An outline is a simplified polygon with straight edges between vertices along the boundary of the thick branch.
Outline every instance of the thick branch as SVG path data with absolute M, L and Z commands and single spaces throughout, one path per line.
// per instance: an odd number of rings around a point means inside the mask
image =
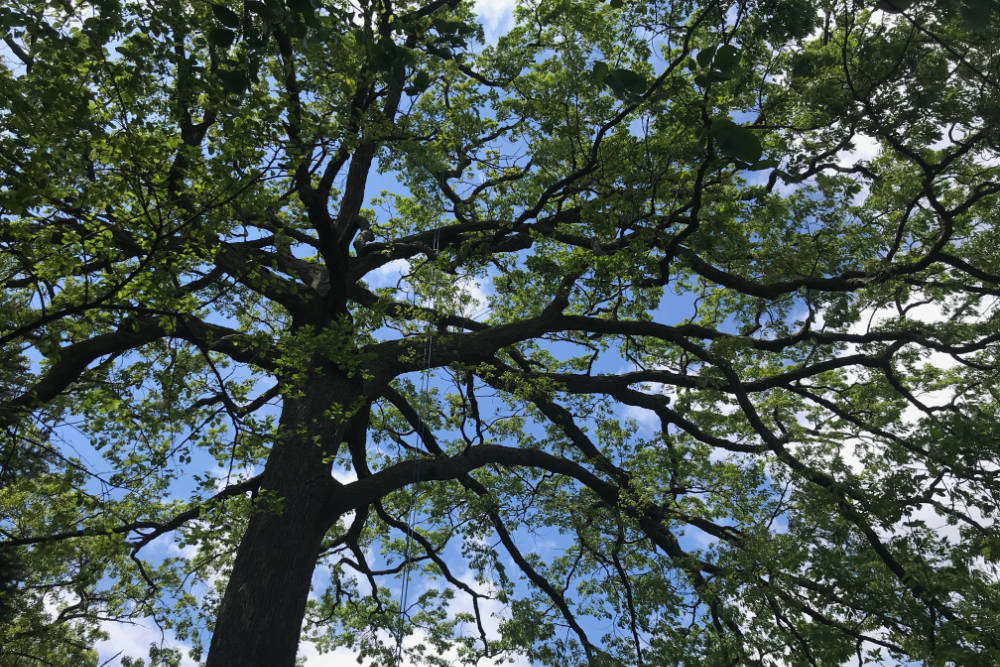
M 260 350 L 258 342 L 239 332 L 219 325 L 210 324 L 189 316 L 178 316 L 174 318 L 159 317 L 124 321 L 115 332 L 97 335 L 90 339 L 69 345 L 58 350 L 56 360 L 34 385 L 18 396 L 0 406 L 0 423 L 12 423 L 20 412 L 52 400 L 77 380 L 95 360 L 108 355 L 118 355 L 161 338 L 172 337 L 189 341 L 205 349 L 224 353 L 234 360 L 273 370 L 273 354 L 266 350 Z

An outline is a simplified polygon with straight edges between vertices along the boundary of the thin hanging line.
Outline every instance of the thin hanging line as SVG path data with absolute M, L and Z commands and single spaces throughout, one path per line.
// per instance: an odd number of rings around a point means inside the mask
M 406 523 L 406 545 L 404 551 L 404 564 L 396 638 L 396 652 L 395 659 L 396 667 L 400 667 L 402 660 L 403 632 L 410 584 L 412 535 L 416 519 L 417 505 L 416 500 L 418 492 L 417 485 L 420 473 L 420 458 L 415 461 L 411 493 L 409 499 L 409 506 Z M 432 358 L 434 321 L 428 320 L 424 350 L 424 364 L 420 388 L 421 396 L 426 396 L 429 390 L 430 370 Z M 437 275 L 433 274 L 431 286 L 431 308 L 436 305 L 436 296 L 438 284 Z M 420 439 L 424 437 L 426 428 L 424 419 L 420 419 L 417 426 L 417 434 Z M 433 249 L 435 257 L 439 248 L 439 230 L 435 229 L 433 239 Z

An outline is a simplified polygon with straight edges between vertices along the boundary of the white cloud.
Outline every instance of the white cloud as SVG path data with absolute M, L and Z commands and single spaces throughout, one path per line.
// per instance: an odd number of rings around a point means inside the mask
M 853 139 L 853 148 L 849 150 L 842 150 L 838 152 L 836 158 L 837 164 L 843 167 L 850 167 L 860 161 L 869 161 L 877 157 L 881 150 L 880 142 L 876 139 L 867 135 L 861 134 L 856 134 Z
M 660 427 L 660 420 L 654 411 L 634 405 L 627 405 L 623 412 L 623 418 L 634 420 L 637 424 L 640 430 L 645 430 L 654 431 Z
M 337 466 L 334 466 L 332 470 L 332 477 L 338 482 L 342 484 L 347 484 L 355 482 L 358 479 L 357 474 L 353 467 L 349 468 Z
M 177 641 L 172 632 L 160 629 L 151 618 L 141 618 L 132 623 L 108 622 L 102 623 L 102 628 L 110 637 L 95 646 L 99 654 L 99 664 L 110 666 L 121 664 L 121 657 L 146 658 L 149 654 L 149 646 L 154 645 L 178 649 L 182 652 L 181 667 L 196 667 L 197 663 L 188 656 L 188 647 Z
M 454 278 L 455 291 L 450 294 L 454 300 L 455 312 L 465 317 L 480 318 L 489 312 L 487 288 L 477 277 L 468 275 Z M 401 259 L 391 261 L 367 274 L 365 278 L 370 289 L 389 287 L 401 289 L 403 294 L 397 294 L 397 299 L 401 296 L 406 300 L 413 300 L 413 289 L 406 279 L 411 270 L 411 264 L 408 260 Z M 436 297 L 426 296 L 419 300 L 422 305 L 432 308 Z M 437 288 L 432 286 L 433 291 L 438 292 Z
M 485 30 L 487 43 L 495 43 L 501 34 L 513 24 L 513 10 L 516 4 L 516 0 L 476 0 L 474 9 L 482 21 Z
M 358 664 L 355 652 L 349 649 L 343 648 L 338 648 L 330 652 L 323 653 L 319 653 L 315 647 L 310 643 L 303 643 L 299 651 L 299 656 L 305 658 L 305 667 L 357 667 Z
M 392 287 L 396 287 L 401 279 L 409 273 L 411 265 L 409 261 L 405 259 L 392 260 L 368 273 L 365 277 L 370 288 Z
M 455 283 L 457 289 L 455 297 L 458 313 L 465 317 L 477 319 L 488 313 L 489 309 L 483 310 L 484 306 L 488 303 L 488 298 L 481 282 L 471 276 L 462 276 Z

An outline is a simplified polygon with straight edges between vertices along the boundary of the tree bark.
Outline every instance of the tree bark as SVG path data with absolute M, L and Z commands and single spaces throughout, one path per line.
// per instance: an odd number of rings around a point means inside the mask
M 293 667 L 312 576 L 323 536 L 336 517 L 329 516 L 329 498 L 334 486 L 325 457 L 338 446 L 347 425 L 333 423 L 322 415 L 331 403 L 329 390 L 324 391 L 315 386 L 305 388 L 305 398 L 285 399 L 280 422 L 280 440 L 272 448 L 262 478 L 262 496 L 243 536 L 217 617 L 206 663 L 206 667 Z

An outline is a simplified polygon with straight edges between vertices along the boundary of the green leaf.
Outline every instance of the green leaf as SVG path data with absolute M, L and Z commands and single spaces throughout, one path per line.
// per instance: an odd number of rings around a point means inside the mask
M 718 70 L 714 69 L 709 71 L 706 75 L 709 81 L 716 82 L 724 81 L 733 77 L 736 73 L 733 69 L 727 70 Z
M 464 28 L 464 23 L 457 21 L 453 21 L 440 18 L 434 18 L 432 22 L 433 27 L 439 34 L 443 36 L 456 34 Z
M 417 72 L 410 84 L 406 90 L 407 94 L 414 95 L 424 91 L 430 86 L 431 80 L 431 75 L 426 71 L 422 70 Z
M 622 99 L 624 99 L 626 95 L 624 85 L 621 79 L 611 74 L 610 74 L 605 78 L 604 82 L 612 91 L 615 97 Z
M 399 49 L 393 41 L 389 38 L 383 38 L 376 43 L 373 55 L 373 63 L 378 71 L 387 71 L 393 68 L 396 63 Z
M 236 33 L 230 29 L 216 27 L 211 30 L 208 35 L 208 39 L 211 44 L 219 47 L 226 48 L 232 45 L 236 38 Z
M 245 0 L 244 6 L 249 10 L 265 19 L 271 19 L 273 15 L 272 9 L 265 3 L 258 0 Z
M 988 562 L 993 563 L 1000 563 L 1000 537 L 990 536 L 983 536 L 978 539 L 978 543 L 977 547 L 981 556 Z
M 712 46 L 700 50 L 697 55 L 696 59 L 699 65 L 704 68 L 708 67 L 712 61 L 716 50 L 716 46 Z
M 964 26 L 969 30 L 975 32 L 981 31 L 987 28 L 1000 8 L 1000 4 L 995 0 L 964 0 L 961 6 L 960 11 Z
M 876 8 L 891 13 L 900 13 L 906 10 L 913 4 L 913 0 L 878 0 L 876 3 Z
M 211 7 L 216 19 L 224 25 L 233 28 L 240 28 L 242 22 L 240 16 L 226 6 L 218 4 L 212 4 Z
M 619 68 L 611 71 L 605 79 L 605 84 L 611 88 L 616 97 L 623 99 L 629 96 L 635 95 L 645 90 L 646 84 L 644 77 L 630 70 Z
M 597 81 L 603 82 L 608 76 L 610 72 L 609 66 L 604 61 L 596 61 L 592 68 L 592 76 Z
M 426 89 L 430 85 L 431 81 L 431 76 L 427 71 L 421 70 L 415 75 L 413 85 L 422 90 Z
M 759 139 L 754 132 L 743 126 L 737 124 L 728 119 L 714 119 L 709 129 L 709 134 L 715 141 L 720 151 L 729 156 L 750 164 L 756 163 L 761 157 L 763 149 Z
M 628 69 L 617 69 L 613 72 L 622 79 L 625 85 L 626 90 L 633 92 L 637 92 L 644 91 L 646 87 L 646 81 L 644 77 Z
M 715 55 L 713 62 L 713 66 L 720 70 L 727 70 L 737 65 L 740 59 L 740 54 L 739 49 L 732 45 L 727 44 L 719 47 Z
M 235 94 L 241 94 L 249 87 L 250 81 L 245 72 L 238 70 L 231 70 L 221 69 L 216 73 L 223 87 L 228 93 Z
M 265 30 L 261 31 L 253 30 L 246 33 L 245 38 L 248 45 L 253 48 L 259 48 L 267 44 L 269 34 L 269 30 L 265 23 Z
M 779 166 L 780 162 L 774 159 L 763 159 L 749 165 L 747 169 L 752 171 L 756 170 L 760 170 L 773 168 Z

